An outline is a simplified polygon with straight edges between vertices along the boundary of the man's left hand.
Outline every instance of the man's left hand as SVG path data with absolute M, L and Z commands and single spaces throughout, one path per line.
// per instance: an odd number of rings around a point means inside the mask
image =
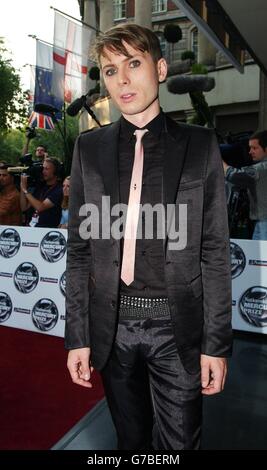
M 202 394 L 207 395 L 212 395 L 218 393 L 222 391 L 224 387 L 227 371 L 227 362 L 226 358 L 220 357 L 215 357 L 202 354 L 201 357 L 201 372 L 202 390 Z

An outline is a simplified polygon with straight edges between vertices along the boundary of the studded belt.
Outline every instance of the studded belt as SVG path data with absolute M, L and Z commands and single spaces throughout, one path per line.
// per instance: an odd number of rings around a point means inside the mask
M 130 296 L 125 295 L 121 295 L 120 298 L 119 317 L 126 319 L 136 319 L 155 318 L 159 318 L 163 316 L 170 316 L 170 312 L 169 308 L 168 299 L 159 297 L 160 298 L 146 298 Z

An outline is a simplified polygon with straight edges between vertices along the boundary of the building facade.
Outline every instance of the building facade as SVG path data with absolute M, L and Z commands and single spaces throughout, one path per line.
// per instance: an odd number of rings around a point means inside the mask
M 172 0 L 98 0 L 100 24 L 108 25 L 117 24 L 121 22 L 140 22 L 140 18 L 147 18 L 147 26 L 152 28 L 159 37 L 163 54 L 167 61 L 172 75 L 177 71 L 182 70 L 190 74 L 190 66 L 186 67 L 186 63 L 182 61 L 182 56 L 185 51 L 193 51 L 198 62 L 206 66 L 209 75 L 215 78 L 216 86 L 212 91 L 205 93 L 206 99 L 213 114 L 214 120 L 214 125 L 222 135 L 254 131 L 259 127 L 260 69 L 246 53 L 246 60 L 243 74 L 236 70 L 227 60 L 222 52 L 216 50 L 207 39 L 176 5 Z M 192 113 L 192 106 L 188 94 L 180 95 L 173 95 L 168 91 L 166 82 L 160 86 L 161 103 L 165 112 L 176 120 L 187 121 Z M 164 32 L 165 26 L 171 24 L 178 25 L 182 33 L 181 39 L 176 43 L 170 43 L 165 39 Z M 112 118 L 116 117 L 116 113 L 113 109 Z M 109 7 L 113 2 L 113 9 Z

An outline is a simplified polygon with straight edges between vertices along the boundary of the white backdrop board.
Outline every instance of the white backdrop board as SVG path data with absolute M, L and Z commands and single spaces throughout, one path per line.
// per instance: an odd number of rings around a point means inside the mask
M 231 239 L 231 246 L 232 282 L 232 297 L 233 327 L 234 329 L 267 334 L 267 241 L 260 241 L 237 239 Z
M 56 229 L 0 226 L 0 325 L 13 327 L 64 337 L 65 311 L 65 280 L 66 258 L 66 230 Z
M 66 258 L 66 243 L 67 231 L 60 229 L 50 229 L 0 226 L 0 326 L 9 326 L 62 337 L 64 336 L 65 314 L 65 280 Z M 259 241 L 232 239 L 231 245 L 233 329 L 267 334 L 267 241 Z

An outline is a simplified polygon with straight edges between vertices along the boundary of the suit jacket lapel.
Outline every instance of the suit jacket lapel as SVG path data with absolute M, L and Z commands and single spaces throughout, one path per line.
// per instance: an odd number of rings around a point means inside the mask
M 108 127 L 107 128 L 98 148 L 98 159 L 100 171 L 103 177 L 106 195 L 110 196 L 111 209 L 115 204 L 119 203 L 119 180 L 118 157 L 119 129 L 120 131 L 120 121 L 118 121 Z
M 164 204 L 172 204 L 175 202 L 185 160 L 189 137 L 184 129 L 166 117 L 166 133 L 164 162 L 163 175 L 163 200 Z
M 120 121 L 117 121 L 106 128 L 98 147 L 98 156 L 97 154 L 99 169 L 104 182 L 105 194 L 110 197 L 110 210 L 117 204 L 119 203 L 119 171 L 118 164 L 119 142 Z M 112 246 L 114 250 L 117 250 L 117 255 L 120 263 L 121 251 L 121 247 L 120 240 L 113 239 L 111 235 Z M 113 217 L 111 217 L 111 225 L 113 222 Z
M 165 126 L 165 149 L 163 171 L 163 203 L 166 205 L 175 203 L 177 193 L 181 177 L 188 146 L 189 136 L 183 127 L 178 125 L 166 117 Z M 102 137 L 98 147 L 98 164 L 103 178 L 106 195 L 110 195 L 110 204 L 111 208 L 120 201 L 119 192 L 119 174 L 118 161 L 120 120 L 106 128 L 104 136 Z M 167 236 L 164 243 L 164 245 L 167 240 Z
M 166 236 L 163 240 L 163 249 L 166 254 L 166 246 L 167 248 L 168 235 L 174 212 L 173 210 L 167 210 L 167 204 L 175 204 L 176 198 L 185 161 L 189 139 L 189 137 L 183 128 L 167 118 L 166 119 L 165 150 L 163 172 L 163 188 L 162 192 L 163 196 L 163 204 L 164 202 L 167 218 L 166 216 L 165 223 Z
M 165 149 L 163 175 L 163 203 L 170 204 L 175 202 L 186 154 L 189 137 L 184 128 L 178 125 L 166 117 L 165 128 Z M 108 127 L 100 142 L 98 160 L 101 173 L 104 181 L 105 191 L 111 198 L 111 205 L 119 203 L 119 180 L 118 157 L 118 145 L 119 139 L 120 121 L 117 121 Z

